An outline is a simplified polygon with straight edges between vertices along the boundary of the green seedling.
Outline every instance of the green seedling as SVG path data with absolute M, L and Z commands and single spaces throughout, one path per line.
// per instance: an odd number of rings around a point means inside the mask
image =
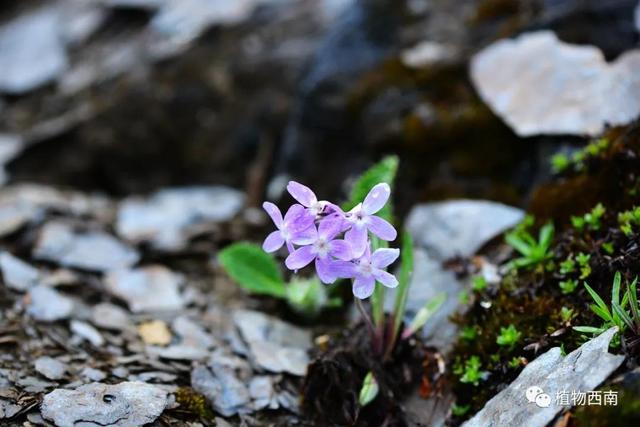
M 552 223 L 547 223 L 540 229 L 537 241 L 526 229 L 520 229 L 516 228 L 505 236 L 506 242 L 516 250 L 521 256 L 511 261 L 508 265 L 509 269 L 529 268 L 539 265 L 550 259 L 553 255 L 550 249 L 554 233 L 554 227 Z
M 500 332 L 496 340 L 496 343 L 501 346 L 506 346 L 511 347 L 517 343 L 521 337 L 522 333 L 517 330 L 514 325 L 510 325 L 507 327 L 501 327 Z

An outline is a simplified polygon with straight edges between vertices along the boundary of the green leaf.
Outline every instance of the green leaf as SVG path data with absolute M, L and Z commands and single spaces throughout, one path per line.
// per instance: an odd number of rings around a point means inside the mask
M 383 182 L 388 184 L 392 189 L 395 178 L 399 161 L 397 156 L 389 156 L 384 158 L 379 162 L 363 173 L 355 183 L 351 191 L 349 201 L 342 205 L 343 210 L 350 210 L 358 204 L 364 201 L 365 197 L 374 186 Z M 390 222 L 393 222 L 391 204 L 390 200 L 376 215 Z
M 539 233 L 539 245 L 545 249 L 548 249 L 551 244 L 553 239 L 554 229 L 553 223 L 549 222 L 542 227 Z
M 584 285 L 588 292 L 599 307 L 608 313 L 609 311 L 606 304 L 604 302 L 594 290 L 585 282 L 584 281 Z
M 615 274 L 613 283 L 612 288 L 612 303 L 618 304 L 620 300 L 619 298 L 620 292 L 621 279 L 621 275 L 619 271 L 618 270 Z
M 377 382 L 372 372 L 368 372 L 364 379 L 359 395 L 359 404 L 364 407 L 375 399 L 379 391 L 379 387 Z
M 218 260 L 230 277 L 242 287 L 253 293 L 269 295 L 280 298 L 286 297 L 286 286 L 280 271 L 279 266 L 273 257 L 265 252 L 258 246 L 253 244 L 241 242 L 233 244 L 227 247 L 218 254 Z
M 615 303 L 612 303 L 612 309 L 615 315 L 627 325 L 630 329 L 634 328 L 633 322 L 631 318 L 627 312 L 617 303 L 613 302 Z M 620 328 L 622 332 L 622 330 L 624 328 Z M 621 322 L 616 322 L 619 323 Z
M 402 335 L 403 338 L 407 338 L 424 326 L 429 319 L 442 305 L 446 300 L 447 294 L 443 292 L 438 294 L 432 299 L 427 302 L 416 314 L 410 325 L 405 330 Z
M 525 256 L 529 256 L 532 250 L 531 246 L 524 242 L 517 234 L 513 233 L 508 233 L 505 237 L 506 242 L 520 253 Z
M 640 329 L 640 312 L 638 307 L 638 303 L 636 289 L 637 277 L 628 288 L 627 291 L 628 298 L 630 302 L 632 315 L 635 322 L 638 328 Z
M 405 231 L 402 238 L 401 261 L 399 280 L 399 284 L 396 295 L 393 314 L 394 318 L 394 328 L 392 338 L 393 342 L 399 332 L 404 316 L 410 283 L 414 265 L 413 248 L 413 240 L 410 234 Z
M 603 331 L 603 329 L 602 328 L 598 328 L 587 326 L 574 326 L 573 329 L 579 332 L 586 333 L 598 333 Z
M 608 309 L 603 309 L 595 304 L 591 304 L 590 306 L 591 310 L 606 322 L 612 322 L 613 320 L 612 316 Z

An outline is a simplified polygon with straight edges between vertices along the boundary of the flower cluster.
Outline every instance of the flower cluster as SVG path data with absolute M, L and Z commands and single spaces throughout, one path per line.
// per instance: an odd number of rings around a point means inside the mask
M 289 254 L 284 263 L 291 270 L 296 271 L 314 262 L 317 275 L 323 283 L 333 283 L 337 278 L 353 279 L 353 292 L 356 297 L 362 299 L 369 297 L 373 293 L 376 280 L 388 287 L 392 288 L 398 285 L 397 278 L 384 270 L 399 257 L 399 249 L 380 248 L 372 252 L 370 234 L 382 240 L 389 241 L 395 240 L 397 233 L 393 226 L 375 214 L 383 208 L 390 196 L 390 187 L 385 182 L 374 186 L 363 201 L 348 212 L 344 212 L 336 205 L 330 202 L 318 200 L 312 189 L 291 180 L 286 189 L 298 203 L 292 205 L 284 216 L 273 203 L 265 202 L 263 207 L 275 224 L 277 230 L 268 235 L 263 244 L 263 249 L 267 252 L 274 252 L 283 246 L 287 247 Z

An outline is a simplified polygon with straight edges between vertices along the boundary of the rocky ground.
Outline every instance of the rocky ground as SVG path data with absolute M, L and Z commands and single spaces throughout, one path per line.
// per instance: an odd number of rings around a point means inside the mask
M 448 298 L 419 336 L 428 349 L 422 382 L 399 396 L 398 425 L 425 426 L 459 425 L 560 426 L 605 425 L 615 417 L 605 409 L 549 407 L 543 410 L 521 404 L 522 391 L 535 384 L 550 392 L 562 386 L 592 391 L 603 384 L 627 396 L 616 425 L 637 421 L 637 353 L 624 347 L 608 351 L 613 330 L 588 341 L 569 331 L 573 326 L 595 321 L 584 288 L 568 296 L 560 292 L 557 282 L 575 277 L 552 270 L 508 272 L 505 265 L 517 256 L 501 237 L 532 213 L 538 229 L 547 219 L 556 222 L 553 263 L 583 252 L 591 254 L 591 285 L 604 296 L 610 294 L 612 273 L 620 270 L 629 281 L 638 273 L 638 228 L 627 234 L 619 231 L 618 215 L 637 205 L 640 98 L 640 7 L 636 1 L 447 0 L 245 0 L 232 2 L 212 0 L 30 0 L 0 5 L 0 424 L 10 426 L 201 426 L 324 425 L 301 394 L 309 364 L 343 343 L 357 321 L 346 291 L 343 307 L 329 310 L 315 320 L 302 317 L 274 299 L 249 295 L 231 280 L 218 262 L 217 253 L 236 240 L 260 242 L 270 228 L 267 216 L 258 208 L 264 199 L 281 201 L 290 176 L 310 185 L 324 198 L 342 200 L 355 177 L 386 153 L 397 154 L 401 161 L 394 192 L 397 226 L 410 232 L 415 244 L 415 263 L 408 303 L 408 317 L 442 291 Z M 485 374 L 480 387 L 460 383 L 455 366 L 480 353 Z M 575 231 L 569 217 L 588 213 L 598 202 L 607 206 L 602 228 Z M 525 336 L 510 350 L 496 348 L 493 332 L 506 322 L 515 322 Z M 582 314 L 560 321 L 554 300 Z M 561 168 L 548 160 L 557 152 L 575 160 Z M 466 327 L 477 328 L 480 338 L 470 344 L 461 335 Z M 474 291 L 473 280 L 480 274 L 489 288 Z M 527 310 L 549 322 L 528 321 Z

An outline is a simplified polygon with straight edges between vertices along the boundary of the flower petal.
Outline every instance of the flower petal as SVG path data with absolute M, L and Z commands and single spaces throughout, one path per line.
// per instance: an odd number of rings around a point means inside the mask
M 337 277 L 334 272 L 332 268 L 332 262 L 327 258 L 322 259 L 320 258 L 316 258 L 315 263 L 316 271 L 319 278 L 323 283 L 328 284 L 334 283 Z
M 356 273 L 356 266 L 351 262 L 336 260 L 332 260 L 329 266 L 332 273 L 336 278 L 340 278 L 344 279 L 351 278 L 355 277 Z
M 379 211 L 385 204 L 389 198 L 390 194 L 390 186 L 386 183 L 379 183 L 372 188 L 367 195 L 362 205 L 362 209 L 363 209 L 365 213 L 371 215 Z
M 398 281 L 395 276 L 383 270 L 377 269 L 373 269 L 373 277 L 382 284 L 386 287 L 390 288 L 394 288 L 398 286 Z
M 286 259 L 285 262 L 286 267 L 291 270 L 296 270 L 304 267 L 308 265 L 316 256 L 313 252 L 311 246 L 304 246 L 292 252 Z
M 385 220 L 379 217 L 375 216 L 369 216 L 368 218 L 369 222 L 367 226 L 369 230 L 375 235 L 383 240 L 392 241 L 396 239 L 397 233 L 394 227 L 389 223 Z
M 298 204 L 293 204 L 288 210 L 284 217 L 284 221 L 283 223 L 286 228 L 293 233 L 304 230 L 310 227 L 314 222 L 314 216 L 309 213 L 302 205 Z
M 400 250 L 392 248 L 380 248 L 374 252 L 371 258 L 371 264 L 375 267 L 381 269 L 385 268 L 394 262 L 398 258 Z
M 328 240 L 333 239 L 337 234 L 341 232 L 344 220 L 339 214 L 333 214 L 326 217 L 321 220 L 318 229 L 318 235 Z
M 292 242 L 297 245 L 307 245 L 311 244 L 316 241 L 318 237 L 318 233 L 315 225 L 312 225 L 306 229 L 299 232 L 294 233 L 291 239 Z
M 263 243 L 262 247 L 264 251 L 269 253 L 274 252 L 280 248 L 281 248 L 285 241 L 280 231 L 276 230 L 268 235 Z
M 316 203 L 317 203 L 317 198 L 311 189 L 299 183 L 294 181 L 290 181 L 287 186 L 287 190 L 291 196 L 304 206 L 309 207 Z
M 363 255 L 367 247 L 367 229 L 363 226 L 357 225 L 353 225 L 352 228 L 345 233 L 345 239 L 350 245 L 352 249 L 352 254 L 354 258 L 358 258 Z
M 283 219 L 282 215 L 280 211 L 276 205 L 270 202 L 264 202 L 262 206 L 267 213 L 270 217 L 277 228 L 281 228 L 283 223 Z
M 352 289 L 354 296 L 360 299 L 366 299 L 372 295 L 375 287 L 375 279 L 371 276 L 359 276 L 355 278 L 353 284 Z
M 334 257 L 344 261 L 348 261 L 353 259 L 352 249 L 350 244 L 344 240 L 334 240 L 329 243 L 331 247 L 329 254 Z

